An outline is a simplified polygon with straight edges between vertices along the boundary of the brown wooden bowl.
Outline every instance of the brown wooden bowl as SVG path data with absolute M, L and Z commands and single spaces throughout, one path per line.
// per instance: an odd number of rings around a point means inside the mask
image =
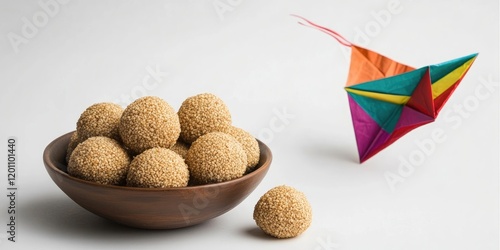
M 271 151 L 266 145 L 259 141 L 261 155 L 259 163 L 254 171 L 234 180 L 213 184 L 175 188 L 139 188 L 122 186 L 104 185 L 76 178 L 67 174 L 67 167 L 65 159 L 66 151 L 72 132 L 70 132 L 52 141 L 44 150 L 43 159 L 46 169 L 52 179 L 60 189 L 74 201 L 87 210 L 104 218 L 132 227 L 150 229 L 172 229 L 195 225 L 223 214 L 236 206 L 241 202 L 252 192 L 265 176 L 270 166 L 272 159 Z

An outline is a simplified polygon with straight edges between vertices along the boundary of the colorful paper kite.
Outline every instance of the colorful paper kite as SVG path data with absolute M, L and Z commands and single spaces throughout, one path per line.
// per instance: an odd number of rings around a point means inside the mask
M 473 54 L 438 64 L 422 67 L 417 69 L 397 62 L 375 52 L 358 46 L 348 41 L 336 32 L 327 28 L 315 24 L 301 17 L 297 16 L 306 22 L 300 24 L 315 28 L 333 37 L 340 43 L 351 48 L 351 59 L 348 77 L 345 89 L 347 92 L 360 161 L 362 163 L 393 143 L 401 137 L 412 130 L 423 125 L 434 121 L 443 106 L 461 81 L 476 58 L 478 54 Z

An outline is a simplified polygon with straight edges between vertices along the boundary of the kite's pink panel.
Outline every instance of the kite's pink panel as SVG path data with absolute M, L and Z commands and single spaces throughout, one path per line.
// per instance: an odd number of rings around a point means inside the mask
M 396 126 L 395 130 L 406 130 L 410 127 L 412 127 L 416 125 L 420 126 L 427 123 L 434 121 L 435 119 L 434 117 L 426 115 L 407 106 L 404 106 L 402 110 L 401 115 Z
M 428 123 L 433 122 L 436 118 L 428 116 L 417 111 L 409 107 L 404 106 L 402 110 L 401 115 L 394 131 L 390 135 L 384 136 L 379 135 L 377 139 L 373 141 L 368 150 L 364 151 L 362 157 L 360 151 L 360 162 L 363 162 L 370 158 L 393 143 L 400 138 L 412 130 Z
M 367 153 L 369 151 L 375 137 L 382 132 L 384 132 L 382 128 L 366 113 L 360 105 L 356 103 L 352 97 L 348 95 L 349 104 L 350 106 L 353 125 L 359 154 L 361 160 Z

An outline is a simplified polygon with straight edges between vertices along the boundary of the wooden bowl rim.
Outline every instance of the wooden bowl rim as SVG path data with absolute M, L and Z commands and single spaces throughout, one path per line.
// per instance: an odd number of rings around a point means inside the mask
M 162 188 L 152 188 L 132 187 L 113 185 L 102 184 L 77 178 L 72 176 L 58 168 L 52 160 L 49 153 L 50 151 L 54 152 L 53 148 L 64 138 L 75 132 L 74 130 L 58 137 L 47 145 L 43 153 L 43 160 L 46 166 L 59 175 L 63 177 L 86 185 L 90 185 L 102 188 L 107 188 L 114 189 L 131 191 L 154 192 L 177 191 L 186 191 L 191 190 L 222 187 L 222 186 L 235 184 L 254 177 L 262 172 L 266 172 L 271 164 L 272 158 L 272 153 L 269 147 L 260 140 L 256 139 L 258 141 L 261 154 L 261 158 L 255 170 L 236 179 L 219 183 L 215 183 L 184 187 Z

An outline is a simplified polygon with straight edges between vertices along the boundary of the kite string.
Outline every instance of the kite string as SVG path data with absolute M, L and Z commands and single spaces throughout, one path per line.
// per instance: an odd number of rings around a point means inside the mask
M 290 15 L 298 18 L 301 19 L 307 23 L 303 23 L 299 21 L 297 22 L 301 25 L 312 28 L 315 28 L 331 36 L 337 40 L 340 43 L 345 46 L 351 47 L 352 45 L 352 43 L 350 42 L 341 35 L 338 33 L 330 29 L 316 24 L 300 16 L 293 14 Z

